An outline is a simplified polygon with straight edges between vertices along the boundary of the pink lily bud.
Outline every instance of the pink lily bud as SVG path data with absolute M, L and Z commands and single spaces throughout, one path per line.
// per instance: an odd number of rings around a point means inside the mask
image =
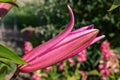
M 104 35 L 99 37 L 96 37 L 99 31 L 98 29 L 92 29 L 94 28 L 90 26 L 92 25 L 82 28 L 72 31 L 72 29 L 74 25 L 74 16 L 71 8 L 69 7 L 71 6 L 68 6 L 68 10 L 70 15 L 70 21 L 65 29 L 55 37 L 48 41 L 38 46 L 30 51 L 29 54 L 24 55 L 23 58 L 27 63 L 28 61 L 28 64 L 26 65 L 24 65 L 19 68 L 21 72 L 29 72 L 44 68 L 58 63 L 63 61 L 64 60 L 65 60 L 75 55 L 79 52 L 80 52 L 92 44 L 101 39 L 105 36 Z
M 6 3 L 0 2 L 0 18 L 2 18 L 12 7 L 12 5 L 8 3 Z M 16 2 L 16 0 L 13 0 L 13 2 Z
M 33 47 L 32 48 L 32 44 L 28 41 L 25 41 L 24 44 L 24 53 L 26 54 L 31 51 Z

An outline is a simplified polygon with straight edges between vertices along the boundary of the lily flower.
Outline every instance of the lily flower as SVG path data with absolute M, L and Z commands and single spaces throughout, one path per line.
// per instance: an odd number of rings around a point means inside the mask
M 92 44 L 101 39 L 105 36 L 104 35 L 97 37 L 96 37 L 99 31 L 98 29 L 93 29 L 94 25 L 85 26 L 85 27 L 72 31 L 74 24 L 74 15 L 71 8 L 69 7 L 71 6 L 68 6 L 68 10 L 70 15 L 70 21 L 64 30 L 55 37 L 48 41 L 34 48 L 28 53 L 23 56 L 23 59 L 27 62 L 29 63 L 27 65 L 23 65 L 19 68 L 21 72 L 29 72 L 44 68 L 46 68 L 47 67 L 55 64 L 71 57 L 75 55 L 83 50 Z
M 12 7 L 12 5 L 8 3 L 6 3 L 0 2 L 0 18 L 2 18 Z M 16 0 L 13 0 L 13 2 L 16 2 Z

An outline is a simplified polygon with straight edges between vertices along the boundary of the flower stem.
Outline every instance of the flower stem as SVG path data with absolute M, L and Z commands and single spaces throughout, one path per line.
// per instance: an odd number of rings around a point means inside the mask
M 17 68 L 15 72 L 11 78 L 10 80 L 16 80 L 17 75 L 18 77 L 19 72 L 20 72 L 18 68 Z

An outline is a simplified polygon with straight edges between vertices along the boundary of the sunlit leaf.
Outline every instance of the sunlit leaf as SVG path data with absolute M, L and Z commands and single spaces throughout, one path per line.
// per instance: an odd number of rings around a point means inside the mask
M 76 80 L 75 76 L 71 76 L 73 77 L 68 77 L 67 80 Z
M 13 2 L 13 0 L 0 0 L 0 2 Z
M 120 0 L 114 0 L 114 1 L 111 7 L 108 11 L 111 11 L 115 9 L 120 6 Z
M 0 2 L 8 3 L 13 5 L 17 7 L 20 7 L 14 2 L 12 1 L 14 0 L 0 0 Z
M 98 71 L 96 70 L 91 70 L 93 71 L 89 71 L 88 74 L 89 75 L 98 75 L 99 76 L 100 75 Z
M 7 72 L 8 68 L 6 65 L 2 64 L 0 64 L 0 80 L 4 80 L 5 76 Z
M 12 61 L 8 59 L 4 58 L 0 58 L 0 62 L 10 67 L 11 67 L 11 63 Z
M 27 64 L 27 63 L 14 53 L 14 52 L 2 45 L 0 45 L 0 57 L 6 58 L 14 61 L 15 63 L 20 64 Z

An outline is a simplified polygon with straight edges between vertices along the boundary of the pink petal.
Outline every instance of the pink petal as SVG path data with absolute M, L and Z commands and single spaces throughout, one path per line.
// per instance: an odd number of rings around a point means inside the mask
M 94 38 L 95 39 L 91 41 L 93 42 L 90 41 L 83 45 L 82 46 L 72 53 L 66 56 L 63 60 L 67 58 L 69 58 L 77 54 L 87 47 L 91 45 L 97 41 L 105 37 L 103 34 L 102 36 L 101 36 Z
M 54 46 L 54 48 L 60 46 L 61 46 L 75 39 L 79 38 L 79 37 L 91 32 L 95 31 L 97 29 L 90 29 L 92 30 L 87 30 L 83 32 L 75 32 L 71 34 L 71 33 L 67 36 L 65 37 L 67 38 L 65 38 L 57 44 Z M 52 49 L 53 49 L 53 48 L 52 47 Z
M 28 72 L 43 68 L 54 64 L 59 62 L 60 61 L 61 61 L 66 58 L 66 56 L 70 54 L 75 51 L 83 45 L 90 41 L 92 41 L 97 34 L 98 32 L 98 30 L 96 30 L 92 32 L 85 35 L 79 37 L 79 38 L 65 44 L 50 51 L 44 55 L 39 57 L 39 56 L 34 59 L 33 61 L 29 62 L 29 64 L 21 67 L 20 70 L 23 72 Z
M 72 31 L 71 33 L 81 32 L 87 30 L 93 29 L 94 27 L 94 25 L 92 23 L 91 25 L 85 26 L 79 29 Z
M 74 16 L 71 8 L 69 7 L 71 6 L 68 6 L 68 10 L 70 15 L 70 21 L 66 28 L 59 34 L 57 36 L 46 42 L 41 45 L 40 45 L 32 50 L 29 54 L 23 56 L 23 59 L 28 62 L 29 61 L 34 59 L 34 58 L 43 54 L 45 54 L 45 52 L 50 50 L 51 48 L 52 47 L 65 38 L 71 31 L 74 25 Z M 34 54 L 33 55 L 33 53 L 34 53 Z
M 95 43 L 95 42 L 100 40 L 106 36 L 104 35 L 97 37 L 92 41 L 91 45 Z

